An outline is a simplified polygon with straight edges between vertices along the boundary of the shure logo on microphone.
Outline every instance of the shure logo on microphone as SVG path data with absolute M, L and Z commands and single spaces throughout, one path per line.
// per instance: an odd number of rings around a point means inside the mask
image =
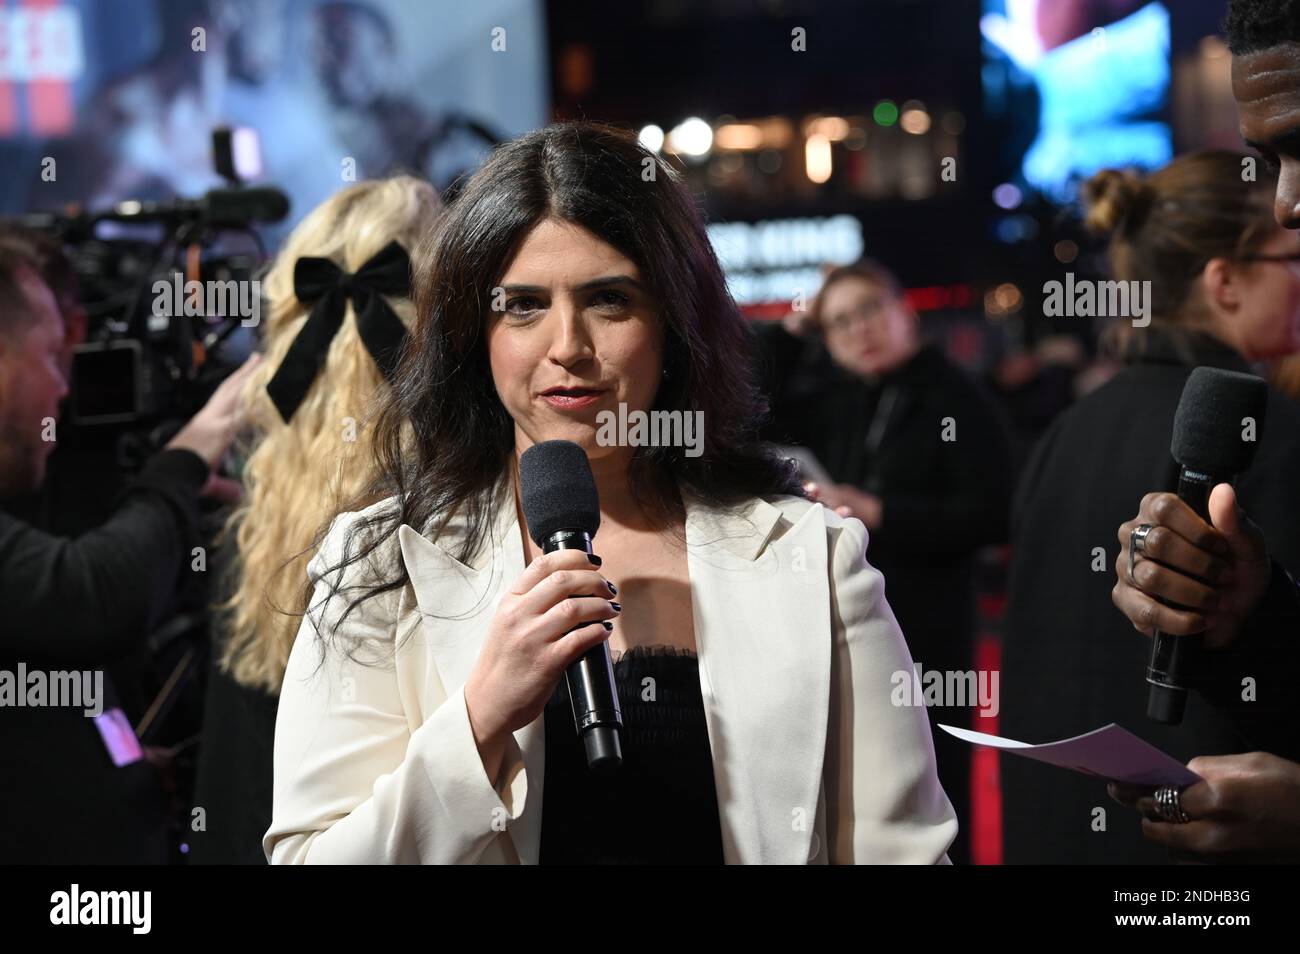
M 57 891 L 51 895 L 50 923 L 56 925 L 130 925 L 134 934 L 149 934 L 151 929 L 151 891 L 81 891 L 78 884 L 74 883 L 69 891 Z
M 619 403 L 617 411 L 605 410 L 598 412 L 596 441 L 599 446 L 619 446 L 684 447 L 686 457 L 700 457 L 703 449 L 703 411 L 664 411 L 660 410 L 648 412 L 637 410 L 629 412 L 625 403 Z
M 1150 313 L 1152 298 L 1151 281 L 1106 281 L 1076 280 L 1072 272 L 1067 272 L 1064 281 L 1049 281 L 1043 284 L 1044 304 L 1044 317 L 1112 317 L 1131 318 L 1134 327 L 1146 327 L 1151 321 Z

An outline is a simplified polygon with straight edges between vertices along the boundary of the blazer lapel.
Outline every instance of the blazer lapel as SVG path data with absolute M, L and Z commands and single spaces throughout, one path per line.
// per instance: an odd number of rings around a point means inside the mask
M 775 506 L 760 500 L 746 513 L 730 514 L 687 499 L 688 558 L 701 682 L 727 863 L 806 863 L 821 853 L 820 839 L 814 840 L 826 739 L 831 655 L 830 602 L 825 524 L 820 505 L 812 506 L 795 525 L 769 544 L 783 515 Z
M 463 686 L 475 663 L 503 592 L 524 570 L 524 554 L 515 507 L 508 502 L 494 516 L 491 539 L 469 565 L 458 560 L 446 549 L 405 524 L 399 528 L 399 542 L 421 617 L 421 631 L 446 696 Z M 544 715 L 513 733 L 523 755 L 529 786 L 524 810 L 507 831 L 520 863 L 537 864 L 539 856 L 545 749 Z M 453 529 L 449 540 L 458 539 Z M 497 860 L 514 860 L 504 856 Z

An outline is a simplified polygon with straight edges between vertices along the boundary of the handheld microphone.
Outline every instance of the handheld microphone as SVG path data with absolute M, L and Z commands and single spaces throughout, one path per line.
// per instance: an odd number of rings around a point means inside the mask
M 1218 483 L 1228 482 L 1249 468 L 1255 454 L 1267 404 L 1267 383 L 1253 375 L 1207 367 L 1196 367 L 1187 380 L 1175 416 L 1170 454 L 1180 466 L 1177 494 L 1199 517 L 1209 522 L 1208 502 L 1211 490 Z M 1147 715 L 1152 720 L 1174 726 L 1182 722 L 1187 694 L 1203 644 L 1203 634 L 1175 636 L 1155 631 L 1145 680 L 1149 683 Z
M 576 549 L 591 554 L 591 541 L 600 524 L 599 496 L 586 454 L 580 446 L 569 441 L 553 440 L 533 445 L 520 456 L 520 490 L 522 507 L 531 538 L 546 554 L 561 549 Z M 622 723 L 609 649 L 604 640 L 567 667 L 566 676 L 574 716 L 575 730 L 583 740 L 589 769 L 605 772 L 617 769 L 622 763 L 620 736 Z

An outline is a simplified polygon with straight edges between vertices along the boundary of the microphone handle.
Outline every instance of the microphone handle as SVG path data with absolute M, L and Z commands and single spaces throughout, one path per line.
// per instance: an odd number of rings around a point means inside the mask
M 1157 631 L 1153 633 L 1146 679 L 1149 685 L 1147 715 L 1154 721 L 1168 725 L 1179 725 L 1183 718 L 1188 690 L 1192 686 L 1203 644 L 1204 634 L 1176 636 Z M 1183 465 L 1180 470 L 1177 494 L 1201 518 L 1209 522 L 1208 501 L 1212 487 L 1224 480 L 1193 470 Z M 1169 601 L 1157 598 L 1159 602 L 1170 605 Z
M 573 711 L 575 731 L 583 739 L 589 770 L 607 773 L 616 770 L 622 765 L 621 738 L 622 720 L 608 644 L 603 641 L 587 651 L 566 669 L 566 678 Z M 576 549 L 591 554 L 591 538 L 585 531 L 566 530 L 557 532 L 543 542 L 543 552 L 548 553 L 563 549 Z

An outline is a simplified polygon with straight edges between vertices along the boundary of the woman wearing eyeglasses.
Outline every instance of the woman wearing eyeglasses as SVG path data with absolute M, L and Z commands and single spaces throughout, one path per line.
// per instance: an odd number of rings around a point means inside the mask
M 1126 365 L 1118 375 L 1063 414 L 1044 437 L 1028 463 L 1013 511 L 1013 560 L 1002 674 L 1002 735 L 1033 743 L 1061 739 L 1116 721 L 1181 760 L 1247 751 L 1231 717 L 1192 695 L 1182 725 L 1166 727 L 1147 719 L 1144 675 L 1149 647 L 1111 603 L 1118 544 L 1115 528 L 1132 516 L 1133 503 L 1151 492 L 1175 490 L 1177 471 L 1169 451 L 1174 413 L 1189 371 L 1200 364 L 1250 373 L 1253 364 L 1300 350 L 1300 237 L 1277 226 L 1271 210 L 1276 179 L 1241 154 L 1213 151 L 1184 156 L 1147 177 L 1106 169 L 1084 185 L 1088 227 L 1110 237 L 1109 258 L 1115 280 L 1149 282 L 1149 326 L 1113 317 L 1101 338 Z M 1111 812 L 1103 782 L 1007 758 L 1002 765 L 1005 860 L 1011 863 L 1148 863 L 1166 860 L 1163 848 L 1144 842 L 1136 818 Z M 1259 446 L 1253 466 L 1237 483 L 1239 498 L 1270 532 L 1270 549 L 1293 571 L 1300 563 L 1300 526 L 1294 518 L 1296 466 L 1300 465 L 1300 407 L 1273 391 L 1264 422 L 1257 422 Z M 1221 681 L 1238 684 L 1259 672 L 1219 671 Z M 1234 666 L 1230 658 L 1209 656 L 1210 666 Z
M 924 671 L 967 674 L 974 671 L 974 555 L 979 546 L 1003 542 L 1013 483 L 1008 431 L 991 399 L 933 343 L 922 338 L 919 317 L 907 302 L 895 276 L 876 262 L 865 260 L 829 272 L 807 316 L 825 348 L 817 373 L 788 379 L 777 403 L 777 440 L 810 448 L 833 480 L 814 489 L 819 500 L 844 514 L 859 517 L 870 531 L 868 557 L 887 577 L 890 601 L 916 661 Z M 966 862 L 971 748 L 936 727 L 934 731 L 939 776 L 957 811 L 961 829 L 949 853 L 954 863 Z M 963 699 L 928 700 L 931 723 L 983 728 L 976 711 L 997 714 L 989 674 L 984 674 L 985 700 L 976 692 Z

